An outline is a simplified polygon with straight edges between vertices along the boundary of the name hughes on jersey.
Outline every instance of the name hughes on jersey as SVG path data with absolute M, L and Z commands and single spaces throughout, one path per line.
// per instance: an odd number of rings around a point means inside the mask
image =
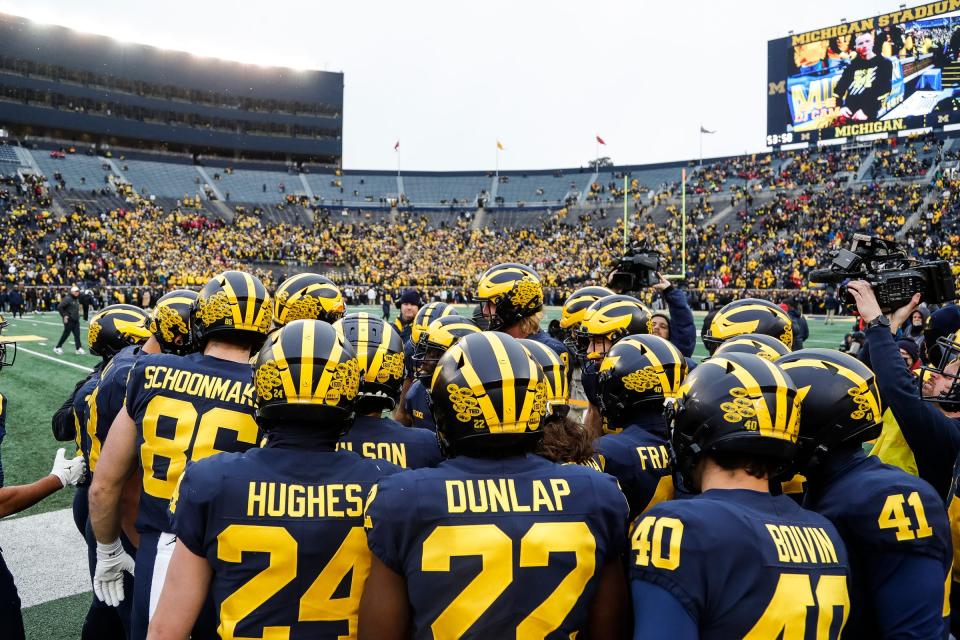
M 366 492 L 360 484 L 303 485 L 260 481 L 251 481 L 248 486 L 247 517 L 334 518 L 355 518 L 362 516 Z
M 511 478 L 491 478 L 489 479 L 446 480 L 447 509 L 450 514 L 469 512 L 477 513 L 563 511 L 563 497 L 570 495 L 570 487 L 565 479 L 556 478 L 531 481 L 530 496 L 530 500 L 521 500 L 518 496 L 516 480 Z
M 155 366 L 151 365 L 144 368 L 144 389 L 163 389 L 200 397 L 253 407 L 255 388 L 253 384 L 165 366 Z

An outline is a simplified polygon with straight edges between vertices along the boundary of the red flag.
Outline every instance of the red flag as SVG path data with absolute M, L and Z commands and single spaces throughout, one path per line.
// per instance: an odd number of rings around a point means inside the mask
M 395 143 L 394 150 L 396 151 L 398 150 L 400 145 L 400 141 L 399 140 Z
M 605 141 L 598 135 L 596 136 L 596 140 L 599 144 L 603 145 L 606 145 Z

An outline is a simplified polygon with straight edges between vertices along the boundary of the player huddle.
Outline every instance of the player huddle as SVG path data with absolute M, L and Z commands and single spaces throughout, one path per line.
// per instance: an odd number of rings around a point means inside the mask
M 92 480 L 76 492 L 75 515 L 88 543 L 95 597 L 83 633 L 90 638 L 512 638 L 812 638 L 949 637 L 952 542 L 944 500 L 927 482 L 866 455 L 861 444 L 878 436 L 883 413 L 874 372 L 844 352 L 819 349 L 792 350 L 791 319 L 776 305 L 756 298 L 733 302 L 717 312 L 703 337 L 712 355 L 698 365 L 669 340 L 654 334 L 652 313 L 635 298 L 597 287 L 578 290 L 565 303 L 557 340 L 540 330 L 544 294 L 537 274 L 523 265 L 502 264 L 480 275 L 476 309 L 471 319 L 438 302 L 422 307 L 411 323 L 388 324 L 365 313 L 347 314 L 338 288 L 322 276 L 300 273 L 282 284 L 273 297 L 253 275 L 233 270 L 214 277 L 197 293 L 179 289 L 161 297 L 152 315 L 123 304 L 104 309 L 90 322 L 90 347 L 105 363 L 79 387 L 72 404 L 77 438 Z M 580 384 L 589 402 L 585 426 L 572 418 L 573 391 Z

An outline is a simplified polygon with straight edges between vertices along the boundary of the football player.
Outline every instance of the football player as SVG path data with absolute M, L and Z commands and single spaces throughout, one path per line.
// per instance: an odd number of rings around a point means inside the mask
M 394 419 L 406 426 L 413 426 L 416 419 L 423 420 L 425 416 L 423 412 L 418 416 L 407 409 L 407 399 L 409 390 L 415 382 L 414 353 L 421 336 L 425 333 L 429 325 L 433 320 L 452 315 L 458 315 L 454 307 L 442 302 L 432 302 L 423 306 L 417 313 L 411 326 L 410 337 L 404 343 L 405 377 L 400 396 L 401 400 L 398 404 L 394 413 Z
M 570 356 L 564 344 L 541 329 L 540 325 L 543 315 L 544 293 L 539 275 L 528 266 L 512 263 L 504 263 L 493 266 L 480 276 L 475 295 L 477 301 L 481 306 L 481 312 L 491 331 L 500 331 L 518 339 L 525 338 L 541 342 L 555 351 L 569 363 Z
M 142 355 L 130 370 L 124 404 L 111 427 L 110 436 L 103 447 L 91 489 L 91 522 L 98 542 L 94 589 L 99 598 L 116 607 L 124 599 L 123 572 L 133 572 L 134 563 L 119 541 L 120 493 L 128 477 L 139 467 L 143 478 L 136 526 L 141 538 L 137 552 L 131 638 L 138 640 L 145 637 L 150 614 L 155 609 L 173 547 L 167 506 L 187 462 L 225 451 L 243 451 L 258 444 L 258 429 L 254 416 L 254 387 L 250 357 L 262 344 L 271 327 L 273 307 L 268 292 L 259 278 L 240 271 L 227 271 L 209 280 L 199 293 L 191 324 L 200 352 L 181 357 L 170 354 Z M 209 634 L 212 630 L 197 630 L 197 638 Z M 200 623 L 210 623 L 210 616 L 202 616 Z
M 605 434 L 593 442 L 595 457 L 601 469 L 617 478 L 630 506 L 631 519 L 660 502 L 674 498 L 674 487 L 668 452 L 669 435 L 663 415 L 664 400 L 676 398 L 687 373 L 686 359 L 672 343 L 655 335 L 638 335 L 625 337 L 613 346 L 601 363 L 598 378 L 600 413 L 604 421 Z
M 77 440 L 89 473 L 77 486 L 73 502 L 73 517 L 78 530 L 87 542 L 88 569 L 92 581 L 96 560 L 96 542 L 89 527 L 88 508 L 88 491 L 99 456 L 104 435 L 96 432 L 97 421 L 102 414 L 97 407 L 98 390 L 103 380 L 118 359 L 125 361 L 127 350 L 136 350 L 150 338 L 148 313 L 131 305 L 119 304 L 109 306 L 94 314 L 89 323 L 87 339 L 90 353 L 101 357 L 103 370 L 96 370 L 74 394 L 72 410 Z M 115 609 L 94 596 L 85 618 L 81 633 L 83 639 L 123 640 L 126 636 L 125 628 L 129 628 L 129 606 Z M 125 535 L 120 536 L 127 553 L 135 553 L 135 546 Z
M 952 557 L 950 530 L 943 501 L 926 481 L 866 455 L 861 444 L 880 435 L 882 414 L 880 397 L 873 372 L 856 358 L 838 351 L 823 349 L 802 349 L 776 361 L 803 394 L 796 467 L 808 480 L 803 506 L 829 518 L 837 528 L 849 552 L 851 567 L 851 611 L 844 635 L 855 638 L 946 638 L 949 634 L 947 593 Z
M 150 337 L 143 345 L 132 345 L 123 348 L 113 356 L 92 393 L 75 407 L 78 428 L 84 433 L 87 450 L 86 457 L 91 478 L 95 472 L 100 454 L 114 419 L 123 406 L 129 371 L 141 356 L 163 352 L 178 355 L 186 355 L 194 351 L 194 343 L 190 328 L 192 310 L 198 295 L 190 290 L 174 290 L 159 298 L 151 314 L 148 325 Z M 116 608 L 108 606 L 97 597 L 84 623 L 82 638 L 96 638 L 125 637 L 129 635 L 132 599 L 126 598 Z M 135 525 L 141 482 L 139 475 L 133 474 L 123 486 L 121 498 L 121 543 L 127 554 L 133 555 L 139 540 Z M 83 533 L 87 543 L 90 575 L 94 577 L 97 544 L 90 520 L 86 518 Z M 130 594 L 134 583 L 132 576 L 124 576 L 124 591 Z
M 430 391 L 441 445 L 450 458 L 432 469 L 415 470 L 383 479 L 373 491 L 366 509 L 369 545 L 373 555 L 371 570 L 360 605 L 359 639 L 384 640 L 412 637 L 456 638 L 573 637 L 579 634 L 601 639 L 619 637 L 623 614 L 623 578 L 619 560 L 628 506 L 612 477 L 581 466 L 556 464 L 532 453 L 540 442 L 547 404 L 543 371 L 516 340 L 498 331 L 467 335 L 442 356 L 432 378 Z
M 576 290 L 567 298 L 562 307 L 559 322 L 559 335 L 571 356 L 571 387 L 570 398 L 571 410 L 582 419 L 588 405 L 588 398 L 584 390 L 582 378 L 582 363 L 577 352 L 577 334 L 587 309 L 593 302 L 609 295 L 614 295 L 613 291 L 603 287 L 591 286 Z
M 359 393 L 354 404 L 356 418 L 350 429 L 337 445 L 339 449 L 348 449 L 365 457 L 384 459 L 403 468 L 416 468 L 435 465 L 441 458 L 436 436 L 423 429 L 410 429 L 391 419 L 383 416 L 384 412 L 392 411 L 397 403 L 404 376 L 404 360 L 403 345 L 398 333 L 387 323 L 366 313 L 356 313 L 346 316 L 333 326 L 354 349 L 362 374 Z
M 796 387 L 780 367 L 756 355 L 732 354 L 707 359 L 688 376 L 676 401 L 668 403 L 667 419 L 672 431 L 672 447 L 684 489 L 699 495 L 661 503 L 639 517 L 632 526 L 631 586 L 635 616 L 634 639 L 816 638 L 830 640 L 839 638 L 850 610 L 848 558 L 841 537 L 827 518 L 803 509 L 787 497 L 769 495 L 770 477 L 794 456 L 800 419 L 800 399 Z
M 436 431 L 427 390 L 437 363 L 442 355 L 461 338 L 472 333 L 478 333 L 481 329 L 471 320 L 455 314 L 435 319 L 426 330 L 422 330 L 413 357 L 413 368 L 416 379 L 410 387 L 404 399 L 405 412 L 412 416 L 411 426 L 432 431 Z
M 257 421 L 266 434 L 266 445 L 241 453 L 225 453 L 190 464 L 170 505 L 176 546 L 157 610 L 150 627 L 150 640 L 187 639 L 209 591 L 213 598 L 221 638 L 285 638 L 289 640 L 355 638 L 358 606 L 371 559 L 363 527 L 363 503 L 377 479 L 400 470 L 389 463 L 335 450 L 338 441 L 352 424 L 362 371 L 352 347 L 331 325 L 313 320 L 293 321 L 271 335 L 255 359 Z
M 303 319 L 312 319 L 321 320 L 332 324 L 344 316 L 345 304 L 342 293 L 333 281 L 321 275 L 310 273 L 299 273 L 285 280 L 274 292 L 274 311 L 273 318 L 274 328 L 279 328 L 294 320 Z
M 745 334 L 764 334 L 780 340 L 788 349 L 792 350 L 794 341 L 792 321 L 783 309 L 769 301 L 753 298 L 745 298 L 728 303 L 717 312 L 711 319 L 707 333 L 702 336 L 704 344 L 711 356 L 725 340 Z
M 718 346 L 712 355 L 720 355 L 732 353 L 747 353 L 760 356 L 772 362 L 776 362 L 781 357 L 790 353 L 790 349 L 780 340 L 764 334 L 751 334 L 740 335 L 725 340 Z
M 580 326 L 576 333 L 577 346 L 576 353 L 581 366 L 583 388 L 590 405 L 583 423 L 595 439 L 602 434 L 602 422 L 599 412 L 599 403 L 597 387 L 597 377 L 599 365 L 611 347 L 619 340 L 629 335 L 649 334 L 652 328 L 651 312 L 637 298 L 625 295 L 612 295 L 597 300 L 587 308 Z

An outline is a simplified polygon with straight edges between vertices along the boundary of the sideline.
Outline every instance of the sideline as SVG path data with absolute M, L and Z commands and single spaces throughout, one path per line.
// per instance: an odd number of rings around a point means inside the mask
M 74 523 L 71 508 L 16 518 L 0 519 L 0 538 L 3 544 L 3 554 L 16 583 L 23 608 L 29 607 L 73 595 L 92 591 L 87 564 L 87 548 Z
M 18 352 L 24 352 L 37 357 L 75 368 L 79 369 L 88 373 L 93 371 L 93 369 L 89 367 L 57 358 L 52 356 L 34 351 L 18 345 L 17 350 Z

